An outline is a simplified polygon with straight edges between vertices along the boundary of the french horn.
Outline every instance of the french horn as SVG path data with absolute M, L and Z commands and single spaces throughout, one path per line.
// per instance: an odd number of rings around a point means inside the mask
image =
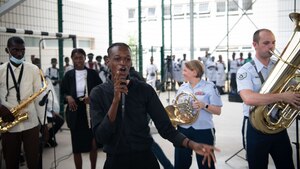
M 178 94 L 174 101 L 174 104 L 172 105 L 167 106 L 165 109 L 169 117 L 171 122 L 174 127 L 177 127 L 177 125 L 186 124 L 191 124 L 195 122 L 195 121 L 198 117 L 199 116 L 200 110 L 196 110 L 194 111 L 192 104 L 195 101 L 193 100 L 197 100 L 196 96 L 190 93 L 186 92 L 181 92 L 183 93 Z

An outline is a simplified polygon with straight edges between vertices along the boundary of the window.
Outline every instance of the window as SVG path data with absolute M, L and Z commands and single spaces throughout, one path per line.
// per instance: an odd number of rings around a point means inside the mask
M 199 4 L 199 14 L 203 14 L 210 13 L 209 6 L 209 2 L 202 2 L 200 3 Z
M 217 12 L 225 12 L 226 6 L 225 1 L 218 1 L 217 4 Z
M 128 12 L 128 18 L 130 19 L 134 19 L 135 17 L 135 9 L 129 9 Z
M 147 14 L 147 8 L 142 8 L 141 11 L 141 18 L 146 18 Z
M 73 48 L 73 43 L 72 39 L 64 39 L 63 44 L 64 42 L 64 47 L 66 47 Z
M 40 38 L 34 37 L 26 37 L 25 35 L 24 40 L 24 41 L 26 45 L 26 47 L 39 47 L 39 44 Z
M 45 45 L 47 48 L 58 48 L 58 40 L 56 39 L 50 39 L 48 40 L 49 39 L 45 40 L 44 39 Z
M 156 16 L 156 8 L 155 7 L 152 7 L 148 8 L 148 15 L 149 17 L 153 17 Z
M 187 4 L 186 7 L 186 14 L 189 15 L 190 13 L 190 4 Z M 194 15 L 197 14 L 198 10 L 197 12 L 198 7 L 197 9 L 197 4 L 194 4 L 194 9 L 193 7 Z
M 229 3 L 228 7 L 229 5 L 228 9 L 229 8 L 228 10 L 229 12 L 238 11 L 238 1 L 236 0 L 232 0 L 227 3 Z
M 179 5 L 174 5 L 174 9 L 173 7 L 174 13 L 173 11 L 174 16 L 183 16 L 184 14 L 183 9 L 183 5 L 181 4 Z
M 242 3 L 243 6 L 243 10 L 247 11 L 248 10 L 252 10 L 252 0 L 243 0 Z
M 78 40 L 78 46 L 82 48 L 91 48 L 92 47 L 92 43 L 91 40 L 87 39 L 85 40 Z
M 170 6 L 165 6 L 164 9 L 164 15 L 166 16 L 170 16 L 170 11 L 171 13 L 170 8 Z

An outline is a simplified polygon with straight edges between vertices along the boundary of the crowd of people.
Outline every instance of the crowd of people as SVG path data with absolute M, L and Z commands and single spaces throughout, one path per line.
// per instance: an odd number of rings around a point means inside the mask
M 213 119 L 213 115 L 221 115 L 223 105 L 220 94 L 225 94 L 226 68 L 229 74 L 231 92 L 239 94 L 243 101 L 243 111 L 244 115 L 243 132 L 244 142 L 249 169 L 267 169 L 270 154 L 277 169 L 294 169 L 291 144 L 286 129 L 273 135 L 263 133 L 255 129 L 251 124 L 249 118 L 250 106 L 267 105 L 283 101 L 296 107 L 300 106 L 300 94 L 291 92 L 260 94 L 259 90 L 275 65 L 275 61 L 270 58 L 275 47 L 275 37 L 271 30 L 265 29 L 259 29 L 254 33 L 252 44 L 255 50 L 255 58 L 248 52 L 248 58 L 244 59 L 242 52 L 237 60 L 235 57 L 236 53 L 232 53 L 232 58 L 226 65 L 221 54 L 216 62 L 214 56 L 207 52 L 205 56 L 194 60 L 187 60 L 185 53 L 182 59 L 176 59 L 174 55 L 166 57 L 163 82 L 174 91 L 177 85 L 176 97 L 184 93 L 189 93 L 195 98 L 188 103 L 194 113 L 198 112 L 202 114 L 196 117 L 192 123 L 186 124 L 178 124 L 175 128 L 157 94 L 158 67 L 154 64 L 154 58 L 150 57 L 150 64 L 146 70 L 146 78 L 140 77 L 139 73 L 132 67 L 131 49 L 126 43 L 114 43 L 107 48 L 107 55 L 103 56 L 104 63 L 102 64 L 102 56 L 97 56 L 94 62 L 94 54 L 90 53 L 86 54 L 85 50 L 80 48 L 74 48 L 70 55 L 73 65 L 69 63 L 69 57 L 65 57 L 64 76 L 60 77 L 56 58 L 51 58 L 51 67 L 46 69 L 45 78 L 41 72 L 40 59 L 32 57 L 32 63 L 24 61 L 25 51 L 25 44 L 22 38 L 15 36 L 8 39 L 6 51 L 10 60 L 0 65 L 0 116 L 5 123 L 12 123 L 17 117 L 10 112 L 25 101 L 27 105 L 16 111 L 23 113 L 27 112 L 28 119 L 16 124 L 1 134 L 3 152 L 6 168 L 11 169 L 19 168 L 20 154 L 24 152 L 28 169 L 40 169 L 42 152 L 40 147 L 57 147 L 55 136 L 65 121 L 70 130 L 72 150 L 75 168 L 81 169 L 83 165 L 82 153 L 89 153 L 91 168 L 96 169 L 98 147 L 102 149 L 107 154 L 103 169 L 138 169 L 142 168 L 156 169 L 160 168 L 158 161 L 166 168 L 187 169 L 191 167 L 193 151 L 196 155 L 198 169 L 215 168 L 216 157 L 214 153 L 220 151 L 215 145 L 215 129 Z M 150 131 L 149 121 L 153 122 L 160 136 L 171 142 L 174 146 L 174 165 L 167 159 L 158 144 L 154 141 Z M 65 106 L 65 119 L 59 113 L 59 100 L 61 95 Z M 42 81 L 47 79 L 48 85 Z

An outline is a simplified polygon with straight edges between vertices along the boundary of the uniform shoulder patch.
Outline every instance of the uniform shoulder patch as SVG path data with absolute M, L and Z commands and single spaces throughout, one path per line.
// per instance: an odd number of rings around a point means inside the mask
M 245 72 L 237 75 L 239 76 L 237 78 L 240 80 L 242 80 L 246 78 L 247 76 L 247 72 Z

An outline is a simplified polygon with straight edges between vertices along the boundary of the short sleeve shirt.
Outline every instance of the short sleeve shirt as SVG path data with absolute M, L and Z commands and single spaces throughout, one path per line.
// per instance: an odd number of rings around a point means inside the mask
M 182 84 L 178 91 L 176 96 L 183 92 L 186 92 L 194 94 L 198 100 L 205 103 L 206 104 L 217 106 L 222 106 L 222 101 L 219 93 L 215 85 L 211 82 L 206 81 L 204 80 L 200 80 L 200 81 L 193 89 L 190 84 L 191 83 L 186 83 Z M 201 109 L 199 115 L 197 119 L 193 124 L 187 125 L 179 125 L 184 128 L 188 128 L 192 126 L 195 129 L 207 129 L 214 128 L 214 125 L 212 120 L 213 116 L 214 115 L 209 112 L 208 113 L 205 109 Z M 196 111 L 198 110 L 193 110 Z
M 238 70 L 236 78 L 238 92 L 239 92 L 245 89 L 248 89 L 258 93 L 260 90 L 262 86 L 262 82 L 259 76 L 258 72 L 262 72 L 261 73 L 265 81 L 272 70 L 276 62 L 277 61 L 271 60 L 267 66 L 264 66 L 255 56 L 253 60 L 255 66 L 254 68 L 252 61 L 245 64 Z M 244 116 L 249 117 L 249 114 L 250 106 L 243 103 L 243 112 Z

